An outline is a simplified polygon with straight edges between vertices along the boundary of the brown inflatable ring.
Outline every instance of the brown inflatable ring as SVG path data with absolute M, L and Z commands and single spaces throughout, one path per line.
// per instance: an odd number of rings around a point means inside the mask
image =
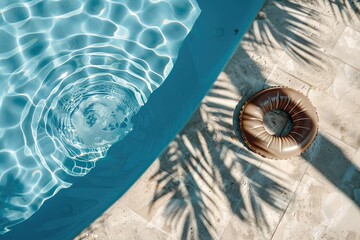
M 287 159 L 299 155 L 308 148 L 317 135 L 318 127 L 318 119 L 316 111 L 314 107 L 306 96 L 295 90 L 284 87 L 275 87 L 263 90 L 251 97 L 244 105 L 240 114 L 240 130 L 245 143 L 255 152 L 267 158 L 280 159 Z M 279 137 L 266 132 L 263 120 L 266 113 L 276 109 L 283 110 L 290 115 L 293 125 L 291 131 L 285 136 Z

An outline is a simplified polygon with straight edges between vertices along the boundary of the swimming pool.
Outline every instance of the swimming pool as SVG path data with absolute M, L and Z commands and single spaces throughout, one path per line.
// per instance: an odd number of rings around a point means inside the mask
M 80 134 L 79 139 L 91 139 L 84 145 L 104 148 L 104 142 L 113 144 L 111 148 L 107 147 L 105 151 L 95 151 L 91 148 L 81 152 L 71 148 L 78 143 L 66 142 L 71 131 L 63 134 L 64 138 L 59 140 L 70 147 L 65 149 L 68 157 L 76 159 L 85 156 L 86 160 L 98 158 L 98 154 L 108 153 L 102 159 L 96 162 L 96 166 L 88 173 L 87 169 L 92 168 L 93 161 L 84 161 L 79 163 L 80 169 L 68 168 L 61 168 L 69 170 L 63 179 L 74 184 L 70 187 L 61 190 L 53 197 L 44 202 L 40 209 L 25 221 L 15 226 L 4 236 L 10 239 L 26 239 L 31 236 L 35 239 L 69 239 L 77 234 L 103 212 L 126 191 L 147 168 L 184 125 L 208 90 L 258 10 L 261 6 L 263 1 L 245 1 L 233 0 L 225 2 L 214 2 L 210 3 L 203 0 L 196 1 L 202 11 L 191 32 L 182 45 L 177 61 L 171 72 L 167 71 L 153 87 L 145 87 L 152 91 L 162 83 L 161 87 L 151 94 L 144 94 L 137 98 L 134 90 L 129 85 L 130 93 L 111 86 L 100 87 L 105 93 L 110 92 L 116 93 L 105 97 L 122 96 L 126 99 L 135 97 L 137 103 L 146 102 L 142 108 L 136 110 L 131 120 L 132 126 L 124 126 L 129 130 L 122 141 L 117 141 L 124 137 L 117 133 L 118 139 L 108 139 L 107 134 L 99 140 L 94 139 L 100 134 L 84 137 Z M 49 109 L 57 109 L 57 102 L 72 102 L 67 93 L 68 89 L 64 87 L 63 97 L 49 102 Z M 44 133 L 37 133 L 39 145 L 37 150 L 41 153 L 49 151 L 46 144 Z M 90 102 L 84 102 L 83 109 L 89 109 L 93 112 L 97 112 L 99 108 L 92 104 L 100 99 L 88 98 Z M 83 88 L 88 92 L 93 92 L 92 85 L 80 84 L 78 88 L 80 93 Z M 62 79 L 67 77 L 72 69 L 64 69 L 57 78 Z M 124 123 L 126 113 L 120 116 L 109 114 L 108 122 L 119 117 Z M 106 63 L 100 62 L 100 65 L 114 65 L 109 59 Z M 50 130 L 55 136 L 59 136 L 59 132 L 53 132 L 50 125 Z M 163 63 L 158 69 L 167 69 Z M 87 30 L 91 29 L 95 25 L 91 23 Z M 21 104 L 21 99 L 15 101 L 17 105 Z M 51 183 L 51 177 L 43 183 Z M 171 73 L 164 82 L 166 73 Z M 38 125 L 43 119 L 33 122 Z M 91 75 L 96 75 L 97 72 L 90 71 Z M 58 114 L 49 112 L 51 117 Z M 17 17 L 27 17 L 25 13 Z M 40 47 L 32 51 L 42 51 Z M 94 58 L 95 64 L 101 60 Z M 35 171 L 32 177 L 36 177 L 38 173 Z M 108 50 L 111 59 L 112 50 Z M 77 128 L 82 128 L 81 121 Z M 39 106 L 47 106 L 45 102 Z M 78 111 L 73 109 L 75 116 Z M 47 1 L 32 1 L 41 3 Z M 115 107 L 107 105 L 110 109 Z M 81 75 L 76 78 L 81 80 Z M 141 62 L 135 63 L 141 65 Z

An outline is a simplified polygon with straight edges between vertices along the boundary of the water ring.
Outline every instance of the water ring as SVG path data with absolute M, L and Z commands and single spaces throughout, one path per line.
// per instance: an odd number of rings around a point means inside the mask
M 317 136 L 318 128 L 318 118 L 316 110 L 307 97 L 298 91 L 285 87 L 273 87 L 261 91 L 254 95 L 244 104 L 239 116 L 240 124 L 240 129 L 242 137 L 249 148 L 263 157 L 275 159 L 286 159 L 297 156 L 307 149 Z M 292 128 L 288 134 L 284 136 L 278 136 L 270 134 L 265 128 L 264 123 L 264 117 L 267 112 L 278 109 L 288 113 L 293 124 Z

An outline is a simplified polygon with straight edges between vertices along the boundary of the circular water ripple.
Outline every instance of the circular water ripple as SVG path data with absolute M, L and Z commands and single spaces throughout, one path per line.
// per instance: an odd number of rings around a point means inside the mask
M 125 137 L 134 128 L 131 119 L 146 102 L 151 93 L 161 85 L 171 70 L 182 42 L 189 32 L 200 12 L 195 0 L 119 0 L 115 1 L 95 0 L 71 0 L 23 1 L 5 0 L 0 2 L 0 82 L 0 153 L 1 166 L 0 179 L 0 233 L 7 232 L 8 228 L 28 218 L 49 198 L 62 188 L 71 186 L 65 176 L 83 176 L 93 168 L 97 160 L 104 157 L 111 145 Z

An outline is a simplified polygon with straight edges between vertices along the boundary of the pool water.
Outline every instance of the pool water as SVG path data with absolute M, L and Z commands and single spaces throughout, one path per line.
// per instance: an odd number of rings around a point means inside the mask
M 111 87 L 120 97 L 130 93 L 130 99 L 147 96 L 147 102 L 130 119 L 122 112 L 110 111 L 119 101 L 104 104 L 92 103 L 95 99 L 85 98 L 82 107 L 73 108 L 73 116 L 67 116 L 63 123 L 77 119 L 76 130 L 83 145 L 89 145 L 97 149 L 105 146 L 104 151 L 91 151 L 78 155 L 79 146 L 72 146 L 71 142 L 76 140 L 66 137 L 73 132 L 64 131 L 61 137 L 58 130 L 44 124 L 59 115 L 44 114 L 43 110 L 50 106 L 63 106 L 70 89 L 64 89 L 63 101 L 48 105 L 46 93 L 58 90 L 48 81 L 40 90 L 32 91 L 31 94 L 6 97 L 6 93 L 15 89 L 10 82 L 21 83 L 21 79 L 27 83 L 25 90 L 37 85 L 38 81 L 26 82 L 26 76 L 30 76 L 34 79 L 56 76 L 60 79 L 73 76 L 63 71 L 46 74 L 46 72 L 27 75 L 22 74 L 15 75 L 16 69 L 11 73 L 10 68 L 21 61 L 22 57 L 11 58 L 12 54 L 19 51 L 26 52 L 27 44 L 18 49 L 16 35 L 22 29 L 19 21 L 9 33 L 3 33 L 3 27 L 16 23 L 9 23 L 9 19 L 29 19 L 30 14 L 40 13 L 46 16 L 63 13 L 64 9 L 74 10 L 68 6 L 76 6 L 77 2 L 67 1 L 0 1 L 0 32 L 14 41 L 7 41 L 7 49 L 0 44 L 0 73 L 2 84 L 0 88 L 0 110 L 9 109 L 0 115 L 0 206 L 0 226 L 10 226 L 10 231 L 0 237 L 11 240 L 24 239 L 72 239 L 99 216 L 124 194 L 154 161 L 190 118 L 237 46 L 242 37 L 265 0 L 235 0 L 219 1 L 197 0 L 197 6 L 194 1 L 176 0 L 167 1 L 155 0 L 146 0 L 152 4 L 169 3 L 174 7 L 173 15 L 177 18 L 191 12 L 195 15 L 180 19 L 183 26 L 187 26 L 191 19 L 195 22 L 184 41 L 178 41 L 171 46 L 181 46 L 173 69 L 162 73 L 170 72 L 161 86 L 148 96 L 135 94 L 132 89 Z M 121 2 L 125 4 L 132 16 L 146 2 L 142 1 L 97 1 L 83 0 L 81 5 L 85 15 L 104 14 L 108 10 L 107 6 Z M 118 130 L 112 140 L 105 132 L 102 140 L 94 138 L 95 134 L 85 140 L 83 130 L 94 127 L 100 131 L 110 131 L 122 121 L 119 129 L 130 130 L 122 140 Z M 37 11 L 19 12 L 19 16 L 3 13 L 11 8 L 18 9 L 31 4 L 44 4 Z M 72 89 L 82 94 L 74 94 L 74 100 L 83 94 L 99 90 L 86 85 L 86 81 L 74 77 L 80 83 L 79 87 Z M 104 90 L 97 93 L 97 100 L 112 98 L 111 90 L 98 87 Z M 34 156 L 51 154 L 55 149 L 60 149 L 53 158 L 43 158 L 36 160 Z M 66 156 L 72 154 L 88 160 L 81 160 L 68 157 L 58 162 L 60 153 Z M 97 33 L 84 36 L 87 43 L 98 39 Z M 62 141 L 65 147 L 49 144 L 48 138 L 57 138 L 58 144 Z M 90 64 L 110 68 L 112 61 L 106 64 L 96 60 Z M 47 28 L 46 20 L 32 25 L 37 29 Z M 25 108 L 29 99 L 39 104 L 37 108 Z M 25 64 L 35 69 L 36 58 L 30 58 Z M 99 68 L 94 68 L 82 72 L 95 76 Z M 101 52 L 111 56 L 114 49 L 102 48 Z M 104 154 L 97 161 L 90 161 L 99 152 Z M 58 22 L 79 10 L 56 18 Z M 70 68 L 84 62 L 79 60 L 71 63 Z M 91 31 L 101 32 L 101 28 L 95 25 Z M 49 25 L 43 35 L 51 35 Z M 102 46 L 105 42 L 98 42 L 91 48 Z M 131 43 L 127 51 L 137 51 Z M 194 10 L 189 12 L 188 3 L 193 4 Z M 175 37 L 182 31 L 174 31 L 170 35 Z M 36 124 L 41 131 L 32 132 Z M 66 24 L 63 29 L 71 29 L 71 24 Z M 138 74 L 137 68 L 131 68 L 132 73 Z M 45 118 L 37 117 L 31 119 L 38 114 L 43 114 Z M 77 29 L 76 32 L 85 33 L 85 29 Z M 95 57 L 95 52 L 83 50 Z M 31 125 L 15 124 L 27 121 Z M 202 12 L 195 21 L 196 16 L 199 12 L 198 6 Z M 4 69 L 8 69 L 9 75 L 3 74 Z M 126 61 L 117 60 L 115 64 L 120 62 L 125 65 Z M 155 19 L 160 13 L 150 15 Z M 67 55 L 76 58 L 70 51 Z M 9 80 L 12 74 L 17 77 Z M 16 118 L 21 111 L 25 113 Z M 48 2 L 54 3 L 48 8 Z M 112 147 L 105 147 L 110 142 Z M 9 99 L 5 104 L 3 98 Z M 13 59 L 11 65 L 8 59 Z M 81 91 L 84 86 L 87 90 Z M 90 2 L 94 9 L 90 8 Z M 4 20 L 6 14 L 8 20 Z
M 0 4 L 0 137 L 0 234 L 6 233 L 13 226 L 31 217 L 43 204 L 48 199 L 52 197 L 61 189 L 70 187 L 76 177 L 82 177 L 95 167 L 98 161 L 106 157 L 111 146 L 125 138 L 134 128 L 133 118 L 147 102 L 150 96 L 165 80 L 171 71 L 177 58 L 182 42 L 189 33 L 200 13 L 200 9 L 195 0 L 172 0 L 168 1 L 154 0 L 61 0 L 2 0 Z

